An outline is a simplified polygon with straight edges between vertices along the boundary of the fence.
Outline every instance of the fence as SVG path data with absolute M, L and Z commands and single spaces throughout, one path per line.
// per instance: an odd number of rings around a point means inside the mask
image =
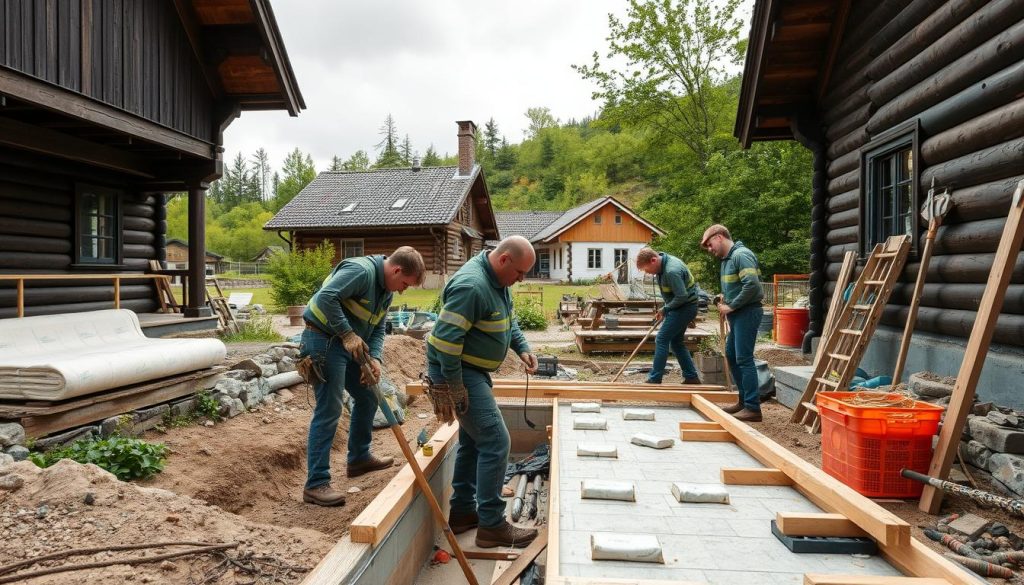
M 267 264 L 259 262 L 219 262 L 218 269 L 223 273 L 236 273 L 240 275 L 261 275 L 266 274 Z

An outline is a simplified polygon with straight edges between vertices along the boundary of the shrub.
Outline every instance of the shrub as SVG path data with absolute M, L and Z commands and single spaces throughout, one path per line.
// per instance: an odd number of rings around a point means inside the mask
M 524 330 L 545 330 L 547 327 L 547 320 L 541 307 L 535 301 L 528 301 L 517 304 L 514 308 L 514 312 L 520 328 Z
M 271 296 L 275 303 L 281 308 L 306 304 L 330 273 L 334 264 L 334 247 L 328 242 L 324 241 L 316 249 L 294 251 L 288 254 L 276 254 L 271 257 L 266 270 L 271 278 Z
M 30 453 L 30 459 L 39 467 L 49 467 L 61 459 L 71 459 L 83 464 L 92 463 L 113 474 L 123 481 L 147 478 L 163 470 L 168 449 L 164 444 L 151 444 L 139 439 L 129 438 L 114 435 L 106 439 L 94 440 L 79 440 L 68 446 L 50 450 L 43 453 Z
M 230 342 L 267 341 L 272 342 L 282 341 L 283 337 L 274 329 L 272 317 L 268 315 L 252 315 L 241 327 L 240 331 L 223 336 L 223 341 Z
M 195 412 L 197 415 L 205 417 L 215 422 L 221 420 L 220 409 L 221 411 L 221 403 L 207 392 L 203 391 L 195 395 L 196 401 Z

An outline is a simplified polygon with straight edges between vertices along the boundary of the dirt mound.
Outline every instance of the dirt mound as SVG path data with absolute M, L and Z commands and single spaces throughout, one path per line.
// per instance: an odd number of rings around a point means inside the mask
M 247 551 L 274 556 L 286 564 L 312 568 L 329 549 L 334 541 L 322 533 L 305 529 L 270 526 L 252 522 L 196 499 L 167 491 L 118 481 L 113 475 L 95 466 L 63 460 L 46 469 L 40 469 L 30 462 L 22 462 L 2 468 L 0 474 L 18 477 L 23 483 L 20 488 L 0 493 L 0 565 L 73 548 L 96 547 L 174 541 L 241 543 L 234 553 Z M 219 563 L 221 559 L 209 556 L 188 556 L 166 562 L 135 566 L 119 565 L 53 575 L 33 580 L 34 584 L 120 583 L 125 582 L 179 583 L 188 581 L 190 575 L 199 576 Z M 141 551 L 105 552 L 42 563 L 23 570 L 37 570 L 47 567 L 152 555 L 180 550 L 185 547 L 166 547 Z M 297 582 L 302 574 L 293 574 L 289 582 Z M 246 483 L 260 483 L 251 478 Z
M 493 377 L 502 378 L 522 378 L 525 372 L 523 362 L 515 352 L 511 348 L 508 352 L 504 361 L 497 371 L 492 374 Z
M 420 340 L 404 335 L 386 335 L 382 357 L 386 374 L 390 380 L 401 388 L 406 384 L 415 380 L 419 380 L 420 373 L 426 371 L 426 351 L 425 340 Z
M 766 361 L 771 367 L 810 365 L 811 361 L 810 357 L 806 357 L 798 350 L 791 350 L 779 348 L 762 348 L 756 350 L 754 354 L 756 358 Z

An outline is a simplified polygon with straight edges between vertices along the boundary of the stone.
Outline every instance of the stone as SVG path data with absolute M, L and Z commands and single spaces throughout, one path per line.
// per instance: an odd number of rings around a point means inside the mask
M 214 422 L 210 420 L 206 420 L 203 424 L 207 427 L 211 427 L 215 426 L 215 423 Z
M 920 396 L 942 397 L 951 396 L 953 389 L 953 385 L 947 384 L 937 381 L 925 379 L 920 373 L 910 374 L 908 382 L 908 387 L 911 391 Z
M 170 406 L 166 404 L 162 404 L 155 407 L 139 410 L 134 413 L 134 417 L 135 423 L 131 430 L 133 435 L 137 436 L 150 429 L 162 424 L 165 417 L 170 411 Z
M 261 365 L 263 364 L 258 363 L 252 359 L 245 359 L 231 366 L 228 370 L 247 370 L 252 373 L 253 377 L 261 375 Z
M 1008 536 L 1010 533 L 1010 531 L 1006 525 L 998 522 L 993 524 L 989 529 L 989 533 L 994 537 Z
M 242 381 L 247 381 L 259 376 L 260 374 L 254 372 L 247 369 L 239 369 L 237 370 L 231 370 L 223 374 L 224 378 L 232 379 Z M 260 373 L 262 373 L 262 369 L 260 369 Z
M 176 570 L 175 564 L 167 560 L 164 560 L 159 566 L 162 571 L 169 572 Z
M 290 358 L 289 352 L 288 348 L 280 346 L 271 347 L 268 353 L 275 361 L 280 361 L 286 358 Z
M 37 519 L 41 519 L 46 517 L 50 513 L 50 508 L 47 504 L 43 504 L 36 509 L 35 515 Z
M 23 444 L 25 440 L 25 430 L 23 426 L 17 423 L 0 423 L 0 448 L 16 445 Z
M 417 416 L 418 419 L 424 419 L 428 418 L 428 415 L 425 413 L 418 413 Z
M 278 363 L 277 367 L 279 372 L 282 373 L 292 372 L 296 371 L 296 361 L 292 358 L 284 355 Z
M 607 419 L 600 417 L 588 415 L 578 416 L 573 418 L 573 430 L 607 430 Z
M 979 416 L 985 416 L 994 409 L 994 405 L 992 402 L 987 402 L 983 403 L 977 403 L 973 405 L 972 410 L 972 414 Z
M 290 401 L 294 398 L 294 394 L 287 388 L 283 388 L 277 391 L 278 400 L 283 403 L 286 403 Z
M 21 445 L 14 445 L 7 448 L 5 452 L 6 454 L 11 456 L 15 462 L 20 461 L 26 460 L 28 458 L 30 451 L 29 449 Z
M 278 374 L 267 379 L 268 384 L 271 391 L 275 391 L 280 389 L 297 385 L 303 382 L 301 375 L 296 371 L 291 371 Z
M 986 418 L 993 423 L 1000 426 L 1011 427 L 1015 427 L 1019 424 L 1019 418 L 1012 414 L 1005 414 L 999 411 L 992 411 L 986 414 Z
M 713 484 L 694 484 L 690 483 L 674 482 L 671 487 L 671 492 L 678 502 L 683 503 L 713 503 L 730 504 L 729 494 L 724 486 Z
M 993 453 L 986 446 L 975 440 L 971 440 L 966 442 L 961 442 L 963 456 L 967 463 L 981 469 L 988 469 L 989 460 Z
M 262 371 L 261 376 L 264 378 L 269 378 L 278 374 L 278 369 L 276 363 L 272 363 L 268 364 L 262 366 L 261 371 Z
M 1018 495 L 1024 495 L 1024 458 L 1018 455 L 1003 453 L 996 453 L 989 458 L 988 469 L 994 478 Z
M 95 495 L 91 492 L 87 492 L 83 498 L 83 503 L 92 506 L 95 502 Z
M 648 409 L 623 409 L 623 419 L 626 420 L 655 421 L 655 411 Z
M 968 486 L 970 482 L 966 475 L 957 467 L 952 467 L 949 472 L 947 479 L 947 481 L 961 485 Z
M 15 460 L 13 456 L 9 454 L 0 452 L 0 467 L 10 464 L 14 464 Z
M 977 539 L 982 533 L 987 531 L 992 524 L 991 520 L 976 515 L 971 513 L 967 513 L 962 515 L 948 524 L 949 529 L 954 533 L 966 535 L 971 540 Z
M 405 414 L 404 409 L 400 406 L 404 398 L 404 394 L 400 393 L 397 387 L 386 378 L 382 378 L 379 383 L 378 386 L 382 394 L 392 407 L 392 411 L 399 423 L 405 423 Z M 390 426 L 383 412 L 379 407 L 374 415 L 373 428 L 377 429 L 386 428 Z M 352 403 L 350 398 L 346 393 L 346 400 L 349 404 L 349 411 L 351 412 Z
M 644 433 L 637 433 L 629 440 L 633 444 L 658 449 L 663 449 L 671 447 L 674 445 L 674 439 L 661 437 L 656 436 Z
M 354 493 L 358 493 L 362 491 L 360 487 L 355 486 L 351 486 L 353 487 L 348 488 L 347 493 L 354 494 Z
M 245 406 L 242 401 L 236 398 L 231 400 L 228 410 L 227 414 L 228 418 L 232 418 L 240 414 L 245 411 Z
M 633 481 L 618 481 L 594 479 L 583 479 L 581 486 L 581 499 L 594 499 L 625 501 L 636 502 L 636 489 Z
M 270 386 L 267 378 L 256 378 L 244 384 L 244 390 L 236 397 L 244 403 L 247 408 L 253 407 L 260 403 L 264 397 L 270 392 Z
M 214 387 L 214 391 L 223 393 L 232 398 L 237 398 L 242 390 L 245 388 L 244 383 L 238 380 L 227 378 L 223 378 L 218 381 Z
M 14 474 L 8 474 L 0 476 L 0 490 L 13 492 L 21 488 L 24 484 L 24 480 L 21 476 Z
M 123 434 L 130 430 L 133 422 L 133 418 L 130 414 L 126 414 L 107 418 L 101 422 L 99 426 L 100 430 L 100 436 L 105 438 L 118 434 Z
M 197 398 L 189 398 L 170 404 L 170 415 L 175 418 L 187 417 L 195 412 L 198 402 Z
M 1024 454 L 1024 431 L 999 426 L 993 423 L 989 418 L 977 417 L 970 417 L 968 423 L 970 430 L 971 437 L 995 452 L 1001 453 Z
M 47 437 L 37 440 L 34 445 L 36 450 L 44 451 L 54 447 L 69 444 L 79 440 L 90 440 L 95 438 L 100 432 L 100 427 L 97 425 L 83 427 Z

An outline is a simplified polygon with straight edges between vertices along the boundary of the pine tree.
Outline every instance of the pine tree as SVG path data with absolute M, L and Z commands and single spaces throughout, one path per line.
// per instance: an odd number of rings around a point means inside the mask
M 332 158 L 328 171 L 336 172 L 344 170 L 344 164 L 339 156 L 335 155 Z
M 490 160 L 495 160 L 497 149 L 501 142 L 498 127 L 493 117 L 491 117 L 486 123 L 484 129 L 484 147 L 490 156 Z
M 388 114 L 383 125 L 379 130 L 379 134 L 383 137 L 381 141 L 375 145 L 379 152 L 378 157 L 374 165 L 377 168 L 392 168 L 404 166 L 399 148 L 397 127 L 391 114 Z
M 421 162 L 421 166 L 426 167 L 434 167 L 441 166 L 442 162 L 432 143 L 427 149 Z
M 413 153 L 410 138 L 408 134 L 406 134 L 399 151 L 402 159 L 402 163 L 407 166 L 412 164 Z
M 510 170 L 514 168 L 518 159 L 517 155 L 513 147 L 508 143 L 507 138 L 502 137 L 501 141 L 501 145 L 498 150 L 495 159 L 495 167 L 500 170 Z
M 254 200 L 261 201 L 267 201 L 271 195 L 270 188 L 270 178 L 271 170 L 269 153 L 261 147 L 254 153 L 252 161 L 254 177 L 257 185 L 258 197 Z
M 289 202 L 307 185 L 316 177 L 315 165 L 310 155 L 304 153 L 297 147 L 286 156 L 282 168 L 283 176 L 277 186 L 273 206 L 275 211 L 280 209 Z

